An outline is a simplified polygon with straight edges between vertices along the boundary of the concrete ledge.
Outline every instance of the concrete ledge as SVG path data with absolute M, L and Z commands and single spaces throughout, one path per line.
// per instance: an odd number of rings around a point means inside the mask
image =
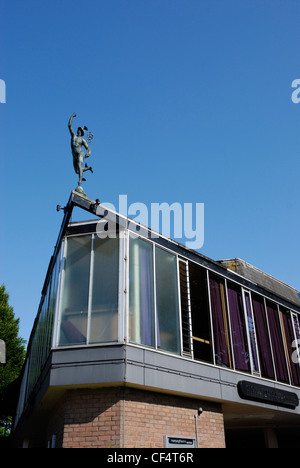
M 60 348 L 52 350 L 52 356 L 50 370 L 49 387 L 65 387 L 116 384 L 129 386 L 161 392 L 174 394 L 213 401 L 221 403 L 234 403 L 272 409 L 285 412 L 289 411 L 300 415 L 300 406 L 293 410 L 263 403 L 243 400 L 238 394 L 237 385 L 239 381 L 244 380 L 295 393 L 300 397 L 300 389 L 268 381 L 264 379 L 195 361 L 190 360 L 149 349 L 127 344 L 117 344 L 113 345 L 75 348 Z

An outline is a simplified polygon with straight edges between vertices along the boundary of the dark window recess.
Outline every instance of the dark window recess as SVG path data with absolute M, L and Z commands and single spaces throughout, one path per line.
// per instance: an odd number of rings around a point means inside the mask
M 211 273 L 209 276 L 211 305 L 214 340 L 214 353 L 215 363 L 223 367 L 233 368 L 233 362 L 231 350 L 231 334 L 229 324 L 226 295 L 226 287 L 224 279 Z
M 233 351 L 235 365 L 235 369 L 247 372 L 250 372 L 250 358 L 248 346 L 247 334 L 244 311 L 241 288 L 232 283 L 227 283 L 227 292 L 231 327 L 231 331 Z
M 179 260 L 180 291 L 181 307 L 182 336 L 183 354 L 191 356 L 192 352 L 191 347 L 191 335 L 190 312 L 190 299 L 189 284 L 187 267 L 188 267 L 187 263 Z
M 192 330 L 193 345 L 194 359 L 212 363 L 213 362 L 212 351 L 212 344 L 209 307 L 208 288 L 206 270 L 190 262 L 189 265 L 190 290 L 191 302 Z
M 269 336 L 268 327 L 265 308 L 263 299 L 259 296 L 253 294 L 252 297 L 253 309 L 256 328 L 257 333 L 258 347 L 259 354 L 261 367 L 261 375 L 266 378 L 275 379 L 275 373 L 273 363 L 271 345 Z
M 289 376 L 287 368 L 287 364 L 283 339 L 281 327 L 280 318 L 277 306 L 272 303 L 268 302 L 266 303 L 267 309 L 267 314 L 273 352 L 274 361 L 276 372 L 277 380 L 285 383 L 289 383 Z

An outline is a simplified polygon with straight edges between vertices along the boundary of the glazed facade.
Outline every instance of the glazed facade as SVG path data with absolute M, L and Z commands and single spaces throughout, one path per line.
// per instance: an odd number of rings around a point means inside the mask
M 244 285 L 228 277 L 227 270 L 223 275 L 199 263 L 128 230 L 124 230 L 111 237 L 99 238 L 96 233 L 80 234 L 80 225 L 76 225 L 76 234 L 72 234 L 72 226 L 64 239 L 50 275 L 32 336 L 31 348 L 27 361 L 26 381 L 23 385 L 23 403 L 28 398 L 40 374 L 51 349 L 63 347 L 83 347 L 107 344 L 128 343 L 193 360 L 297 387 L 300 387 L 300 365 L 294 358 L 297 352 L 295 345 L 300 338 L 299 311 L 279 300 L 275 300 Z

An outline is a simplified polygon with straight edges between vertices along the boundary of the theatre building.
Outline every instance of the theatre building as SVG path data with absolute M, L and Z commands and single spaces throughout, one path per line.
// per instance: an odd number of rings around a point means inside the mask
M 68 202 L 57 242 L 46 276 L 39 307 L 29 342 L 14 425 L 13 438 L 15 447 L 39 447 L 160 448 L 181 446 L 205 448 L 280 447 L 298 447 L 300 434 L 300 371 L 297 342 L 300 338 L 300 297 L 298 291 L 239 259 L 214 261 L 103 207 L 73 191 Z M 69 222 L 74 206 L 93 215 L 87 222 Z

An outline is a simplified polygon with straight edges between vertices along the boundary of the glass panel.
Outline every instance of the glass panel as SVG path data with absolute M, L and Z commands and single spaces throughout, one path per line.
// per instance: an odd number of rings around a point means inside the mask
M 180 340 L 179 303 L 178 292 L 177 260 L 176 256 L 158 247 L 156 249 L 156 285 L 157 321 L 157 346 L 161 349 L 175 353 L 180 354 L 181 349 Z
M 298 345 L 300 343 L 300 333 L 299 320 L 297 315 L 296 314 L 292 314 L 294 326 L 295 329 L 296 339 L 299 340 L 299 341 Z
M 210 275 L 210 289 L 211 305 L 213 328 L 215 351 L 215 361 L 217 365 L 219 365 L 232 368 L 232 362 L 230 350 L 230 339 L 225 292 L 225 286 L 224 282 L 221 278 Z
M 134 237 L 130 237 L 129 272 L 129 331 L 130 341 L 141 344 L 155 347 L 155 342 L 154 295 L 154 281 L 153 258 L 153 248 L 152 244 L 139 238 Z
M 277 306 L 274 304 L 267 302 L 267 312 L 272 345 L 274 361 L 275 365 L 277 380 L 285 383 L 289 383 L 289 378 L 286 364 L 286 360 L 284 347 L 282 337 L 280 321 Z
M 271 346 L 270 341 L 267 323 L 264 303 L 263 299 L 258 296 L 254 295 L 252 297 L 254 318 L 255 320 L 255 325 L 257 333 L 258 346 L 259 356 L 260 358 L 261 374 L 263 377 L 267 377 L 273 379 L 275 378 L 274 366 L 273 365 Z
M 119 265 L 119 238 L 111 238 L 107 237 L 103 239 L 95 236 L 94 243 L 94 263 L 93 280 L 92 295 L 91 316 L 90 337 L 89 342 L 94 343 L 112 341 L 118 341 L 118 287 Z
M 208 293 L 207 276 L 206 270 L 192 263 L 189 263 L 190 285 L 191 304 L 192 322 L 193 347 L 194 353 L 194 358 L 208 362 L 213 362 L 211 330 L 210 320 L 209 301 Z
M 298 362 L 295 362 L 295 359 L 293 359 L 293 355 L 297 354 L 293 345 L 294 344 L 295 336 L 291 315 L 288 311 L 281 311 L 280 315 L 283 324 L 284 332 L 284 340 L 287 352 L 289 366 L 292 380 L 292 384 L 296 386 L 300 386 L 300 367 Z
M 65 265 L 65 269 L 62 298 L 61 323 L 59 345 L 77 344 L 86 344 L 87 324 L 88 301 L 89 287 L 90 265 L 91 241 L 91 236 L 79 236 L 73 237 L 67 239 L 67 255 Z
M 228 300 L 230 316 L 231 330 L 232 342 L 235 366 L 236 369 L 249 372 L 250 370 L 250 360 L 247 337 L 244 309 L 241 289 L 233 285 L 228 283 Z
M 258 372 L 259 372 L 259 363 L 257 349 L 256 338 L 255 327 L 252 313 L 250 297 L 249 293 L 245 293 L 245 301 L 247 317 L 248 326 L 248 330 L 250 341 L 251 350 L 252 356 L 252 361 L 253 371 Z
M 54 319 L 55 309 L 56 305 L 57 291 L 58 283 L 58 279 L 60 260 L 60 252 L 58 252 L 55 265 L 54 265 L 52 273 L 50 293 L 49 307 L 48 318 L 47 345 L 47 353 L 50 351 L 52 343 L 52 339 Z

